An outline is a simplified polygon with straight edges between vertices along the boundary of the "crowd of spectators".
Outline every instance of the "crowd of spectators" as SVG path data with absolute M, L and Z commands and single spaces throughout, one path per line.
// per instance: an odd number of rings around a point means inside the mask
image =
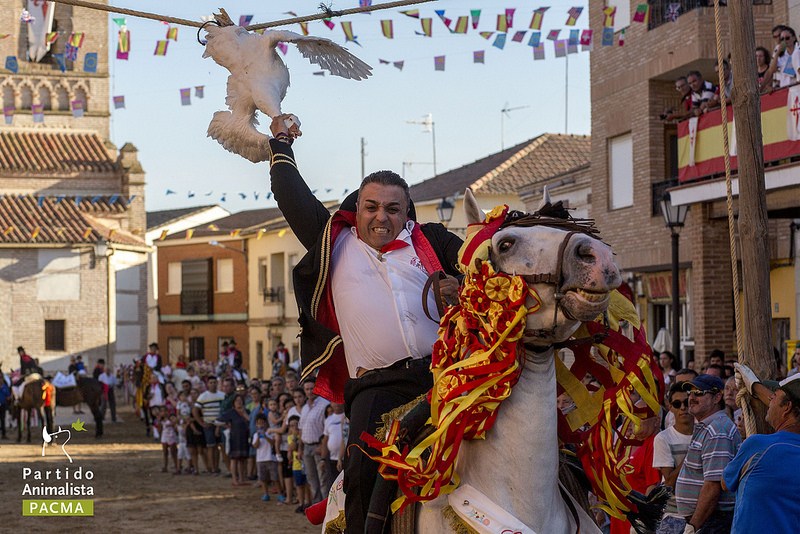
M 204 361 L 194 361 L 183 367 L 184 373 L 162 368 L 152 374 L 152 385 L 144 391 L 148 408 L 153 417 L 152 434 L 162 446 L 163 456 L 161 471 L 176 474 L 230 477 L 233 487 L 261 486 L 263 502 L 274 500 L 280 505 L 294 505 L 298 513 L 326 497 L 341 468 L 348 427 L 342 405 L 329 402 L 313 393 L 313 378 L 298 386 L 298 372 L 288 364 L 288 353 L 282 345 L 276 353 L 275 376 L 271 379 L 247 378 L 239 362 L 229 365 L 213 365 Z
M 667 108 L 660 116 L 661 120 L 670 121 L 682 120 L 694 116 L 699 116 L 713 109 L 719 108 L 723 103 L 727 105 L 732 103 L 733 75 L 729 56 L 722 61 L 723 81 L 722 91 L 715 81 L 719 82 L 719 61 L 714 64 L 714 81 L 706 81 L 700 71 L 693 70 L 675 80 L 675 87 L 681 97 L 679 105 Z M 765 46 L 757 46 L 755 53 L 755 58 L 758 86 L 761 93 L 769 93 L 776 89 L 800 83 L 800 47 L 795 30 L 787 25 L 776 25 L 771 32 L 773 42 L 772 53 Z

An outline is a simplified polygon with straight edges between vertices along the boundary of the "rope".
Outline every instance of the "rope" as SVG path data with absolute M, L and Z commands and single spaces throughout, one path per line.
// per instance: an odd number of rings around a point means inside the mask
M 333 11 L 321 4 L 324 12 L 319 14 L 290 18 L 272 22 L 250 25 L 245 28 L 250 31 L 302 22 L 344 16 L 352 14 L 381 10 L 429 2 L 436 0 L 401 0 L 398 1 L 338 11 Z M 199 28 L 203 25 L 203 22 L 191 20 L 124 8 L 100 4 L 83 0 L 51 0 L 58 3 L 121 14 Z
M 738 358 L 740 363 L 744 364 L 744 346 L 740 311 L 739 286 L 739 279 L 735 230 L 735 220 L 733 210 L 732 183 L 729 142 L 727 122 L 727 106 L 725 102 L 725 86 L 721 38 L 720 7 L 720 0 L 714 0 L 715 33 L 721 103 L 722 130 L 726 188 L 726 198 L 732 275 L 736 341 Z M 738 392 L 736 399 L 742 411 L 747 436 L 757 433 L 755 419 L 749 401 L 750 396 L 745 389 Z

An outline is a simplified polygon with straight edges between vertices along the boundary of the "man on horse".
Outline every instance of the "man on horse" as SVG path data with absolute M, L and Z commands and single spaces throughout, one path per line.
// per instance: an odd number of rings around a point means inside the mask
M 461 239 L 439 224 L 418 225 L 406 182 L 395 173 L 381 170 L 364 178 L 358 192 L 347 197 L 334 215 L 314 196 L 300 174 L 291 147 L 292 139 L 281 115 L 272 119 L 271 187 L 279 206 L 289 225 L 308 252 L 293 271 L 295 294 L 300 311 L 302 380 L 318 373 L 314 392 L 328 400 L 345 404 L 350 426 L 344 480 L 347 532 L 362 532 L 377 473 L 377 465 L 352 444 L 361 444 L 361 432 L 374 433 L 381 415 L 418 397 L 433 387 L 430 366 L 431 347 L 437 336 L 438 322 L 427 320 L 423 306 L 423 288 L 430 274 L 442 270 L 451 276 L 441 282 L 442 293 L 455 298 L 458 286 L 456 265 Z M 321 436 L 303 436 L 304 442 L 318 442 Z M 432 296 L 426 296 L 430 310 L 436 307 Z
M 20 372 L 23 377 L 35 373 L 42 374 L 42 370 L 37 364 L 35 360 L 29 355 L 25 351 L 24 347 L 20 346 L 17 349 L 20 360 Z

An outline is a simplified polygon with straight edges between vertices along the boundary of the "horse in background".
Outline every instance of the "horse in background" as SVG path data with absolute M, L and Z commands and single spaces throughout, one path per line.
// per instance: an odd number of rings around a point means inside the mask
M 101 405 L 103 398 L 103 384 L 97 380 L 88 376 L 76 375 L 77 386 L 62 388 L 58 388 L 55 397 L 55 402 L 56 406 L 72 407 L 82 403 L 86 403 L 94 417 L 95 423 L 95 437 L 100 438 L 103 434 L 103 413 L 101 409 Z
M 21 442 L 23 421 L 23 413 L 26 430 L 26 442 L 31 444 L 31 416 L 33 412 L 37 413 L 40 426 L 45 423 L 49 433 L 53 427 L 53 403 L 54 397 L 53 386 L 42 378 L 35 378 L 24 383 L 21 396 L 13 398 L 12 413 L 17 422 L 18 435 L 17 442 Z

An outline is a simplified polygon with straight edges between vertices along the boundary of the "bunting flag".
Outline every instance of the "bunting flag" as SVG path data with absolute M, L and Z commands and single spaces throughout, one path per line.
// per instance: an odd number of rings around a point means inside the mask
M 58 54 L 52 54 L 52 56 L 55 60 L 61 72 L 65 72 L 66 70 L 66 61 L 65 54 L 61 53 L 56 53 Z
M 324 77 L 326 73 L 324 72 L 326 71 L 318 71 L 311 73 L 316 76 L 322 76 Z
M 604 18 L 604 22 L 603 26 L 607 28 L 614 26 L 614 20 L 616 11 L 616 7 L 607 7 L 603 9 Z
M 503 14 L 498 14 L 497 17 L 496 31 L 503 33 L 507 32 L 508 28 L 508 22 L 506 16 Z
M 639 23 L 648 24 L 649 20 L 649 4 L 638 4 L 633 17 L 633 21 Z
M 420 13 L 418 9 L 411 9 L 413 10 L 409 10 L 399 11 L 399 13 L 407 16 L 413 18 L 419 19 L 420 17 Z
M 577 42 L 573 44 L 573 43 L 568 42 L 570 41 L 568 39 L 566 45 L 567 54 L 575 54 L 579 52 L 578 46 Z
M 434 65 L 435 71 L 444 71 L 445 69 L 445 56 L 435 56 L 434 59 Z
M 51 45 L 56 42 L 59 36 L 58 32 L 48 32 L 46 35 L 45 40 L 46 44 Z
M 372 0 L 359 0 L 359 7 L 370 7 L 372 4 Z
M 159 56 L 166 56 L 168 47 L 168 42 L 170 41 L 164 40 L 159 40 L 156 44 L 155 50 L 154 51 L 154 55 Z
M 65 46 L 65 50 L 64 54 L 65 58 L 71 61 L 77 61 L 78 51 L 79 49 L 68 43 Z
M 452 22 L 452 20 L 446 17 L 445 16 L 445 10 L 435 10 L 435 13 L 449 30 Z
M 43 207 L 44 202 L 47 196 L 41 195 L 39 197 L 38 195 L 37 202 L 39 207 Z
M 360 46 L 357 40 L 357 36 L 354 35 L 352 27 L 352 21 L 344 21 L 340 23 L 340 24 L 345 35 L 346 42 L 352 42 Z
M 667 7 L 667 12 L 665 17 L 668 21 L 672 22 L 676 22 L 681 13 L 681 3 L 670 3 Z
M 5 236 L 9 235 L 10 233 L 14 231 L 15 227 L 13 225 L 8 227 L 3 232 Z
M 513 21 L 515 10 L 514 8 L 507 8 L 506 7 L 504 16 L 505 14 L 507 28 L 509 28 L 513 27 Z
M 497 48 L 502 50 L 504 48 L 506 40 L 507 34 L 503 33 L 498 33 L 495 39 L 495 40 L 492 45 L 493 46 Z
M 543 19 L 545 13 L 550 7 L 541 7 L 534 11 L 530 25 L 530 29 L 535 30 L 541 30 Z
M 524 31 L 516 31 L 513 36 L 511 40 L 518 43 L 522 42 L 525 36 L 526 32 L 526 31 L 522 30 Z
M 479 51 L 474 51 L 473 54 L 473 63 L 477 63 L 484 64 L 485 62 L 485 51 L 481 50 Z
M 19 71 L 19 63 L 17 60 L 17 56 L 6 56 L 6 70 L 9 70 L 15 74 Z
M 70 104 L 72 113 L 74 118 L 79 118 L 83 117 L 84 113 L 84 105 L 83 101 L 79 100 L 72 100 Z
M 283 42 L 279 42 L 276 46 L 281 52 L 284 56 L 286 56 L 288 52 L 288 46 L 287 44 Z
M 589 29 L 586 29 L 581 32 L 580 40 L 579 41 L 580 45 L 585 46 L 592 46 L 592 38 L 593 30 Z
M 333 30 L 335 28 L 335 24 L 331 19 L 327 18 L 322 21 L 329 29 L 329 30 Z
M 118 18 L 112 18 L 112 20 L 118 27 L 122 28 L 126 27 L 126 20 L 123 16 Z
M 90 236 L 92 232 L 92 228 L 91 227 L 87 227 L 84 231 L 83 236 L 84 239 L 88 239 Z M 162 233 L 163 238 L 162 236 L 161 240 L 162 240 L 166 237 L 165 233 L 166 235 L 167 230 L 164 230 Z
M 125 99 L 124 95 L 119 95 L 117 96 L 113 96 L 113 99 L 114 109 L 124 109 L 125 107 Z
M 14 105 L 3 106 L 4 121 L 5 120 L 5 125 L 9 125 L 13 124 L 13 121 L 15 109 Z
M 263 35 L 265 28 L 262 28 L 254 30 L 254 33 L 256 33 L 260 35 Z
M 300 23 L 299 23 L 302 35 L 307 36 L 309 35 L 308 24 L 308 22 L 302 22 Z
M 625 29 L 622 29 L 620 33 L 618 42 L 619 46 L 624 46 L 625 34 Z
M 239 24 L 238 24 L 240 27 L 244 27 L 248 26 L 251 22 L 253 18 L 253 15 L 241 15 L 239 20 Z
M 194 229 L 191 228 L 186 230 L 186 234 L 185 239 L 188 240 L 192 239 L 194 233 Z
M 177 194 L 176 192 L 170 189 L 167 189 L 165 192 L 165 196 L 173 195 Z
M 383 36 L 389 39 L 394 39 L 393 26 L 393 20 L 381 20 L 380 22 Z
M 85 36 L 84 32 L 75 32 L 70 35 L 69 44 L 76 48 L 80 48 L 82 46 Z
M 533 52 L 534 60 L 544 60 L 545 56 L 544 43 L 540 42 L 537 46 L 533 47 Z
M 261 239 L 263 235 L 266 231 L 266 229 L 262 228 L 261 227 L 258 231 L 256 239 L 259 240 Z
M 178 91 L 180 91 L 181 105 L 186 106 L 191 105 L 191 88 L 182 88 Z
M 118 40 L 116 56 L 118 60 L 128 60 L 130 48 L 130 31 L 124 30 L 120 30 L 118 33 Z
M 528 46 L 534 47 L 539 46 L 539 45 L 541 41 L 541 32 L 532 32 L 531 36 L 528 42 Z
M 31 239 L 36 239 L 38 236 L 41 230 L 41 228 L 40 226 L 36 226 L 33 230 L 31 234 Z
M 34 123 L 44 123 L 44 108 L 43 104 L 33 104 L 31 109 Z
M 576 46 L 579 44 L 580 38 L 580 31 L 582 31 L 577 29 L 573 29 L 569 31 L 568 43 L 567 41 L 568 46 Z
M 557 41 L 559 37 L 560 30 L 558 29 L 554 29 L 549 32 L 547 38 L 548 40 Z
M 379 58 L 379 64 L 384 65 L 388 65 L 392 63 L 388 60 L 383 59 Z
M 482 31 L 478 34 L 482 37 L 487 40 L 491 38 L 494 34 L 494 32 L 492 31 Z
M 178 40 L 178 27 L 169 26 L 167 30 L 166 37 L 167 40 L 171 40 L 176 41 Z
M 219 231 L 219 227 L 216 224 L 212 223 L 208 225 L 207 228 L 212 231 Z
M 194 96 L 200 99 L 204 98 L 204 87 L 205 86 L 201 85 L 199 86 L 194 86 L 195 92 Z
M 465 16 L 460 16 L 457 21 L 453 30 L 453 33 L 458 34 L 466 34 L 468 30 L 469 24 L 469 17 Z
M 187 198 L 194 198 L 195 194 L 193 191 L 188 191 L 187 194 Z
M 568 26 L 573 26 L 575 25 L 583 10 L 583 7 L 573 7 L 568 10 L 568 18 L 565 24 Z
M 479 23 L 481 11 L 480 9 L 474 9 L 470 11 L 470 15 L 472 20 L 472 28 L 477 30 Z
M 604 27 L 602 34 L 602 46 L 613 46 L 613 42 L 614 34 L 613 28 L 609 27 Z
M 420 18 L 422 33 L 416 32 L 419 35 L 423 35 L 427 37 L 432 37 L 432 18 Z
M 556 40 L 554 43 L 555 57 L 564 57 L 567 55 L 566 44 L 566 40 Z
M 98 53 L 86 53 L 84 57 L 84 72 L 91 73 L 97 73 L 98 57 Z
M 241 229 L 238 229 L 238 228 L 231 231 L 230 234 L 231 237 L 237 237 L 240 235 L 241 231 Z
M 164 241 L 168 235 L 168 231 L 169 230 L 165 229 L 164 230 L 163 229 L 159 238 L 160 241 Z
M 393 66 L 399 70 L 402 71 L 404 66 L 404 61 L 400 60 L 402 61 L 397 61 L 393 62 Z M 269 198 L 269 197 L 270 196 L 266 197 Z

